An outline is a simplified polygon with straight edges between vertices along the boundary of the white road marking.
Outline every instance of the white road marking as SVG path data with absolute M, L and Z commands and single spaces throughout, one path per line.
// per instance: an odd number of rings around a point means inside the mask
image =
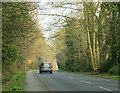
M 92 83 L 81 80 L 80 81 L 85 83 L 92 84 Z
M 66 78 L 75 79 L 72 77 L 68 77 Z
M 114 84 L 106 83 L 104 84 L 114 86 Z
M 110 81 L 109 79 L 105 79 L 103 80 Z
M 108 91 L 112 91 L 112 90 L 105 88 L 101 86 L 97 86 L 100 88 Z

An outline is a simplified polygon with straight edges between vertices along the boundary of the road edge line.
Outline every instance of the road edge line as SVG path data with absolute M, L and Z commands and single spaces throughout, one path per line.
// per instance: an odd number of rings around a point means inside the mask
M 100 88 L 105 90 L 113 92 L 112 91 L 112 90 L 105 88 L 101 86 L 97 86 Z

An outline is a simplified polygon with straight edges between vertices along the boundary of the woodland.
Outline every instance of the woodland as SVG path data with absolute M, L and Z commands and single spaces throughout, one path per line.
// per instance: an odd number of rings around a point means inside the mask
M 46 43 L 46 39 L 43 36 L 42 29 L 39 24 L 36 16 L 37 12 L 38 5 L 37 3 L 23 2 L 3 2 L 2 5 L 2 64 L 3 80 L 5 81 L 9 80 L 9 77 L 17 73 L 31 69 L 38 69 L 39 62 L 48 61 L 52 62 L 55 57 L 58 64 L 59 69 L 67 71 L 78 72 L 90 72 L 109 73 L 112 75 L 120 75 L 119 63 L 120 57 L 120 48 L 119 50 L 120 44 L 120 13 L 119 15 L 120 7 L 120 2 L 83 2 L 67 3 L 63 2 L 53 7 L 60 8 L 68 8 L 63 5 L 73 5 L 77 7 L 75 8 L 68 7 L 77 12 L 73 14 L 72 13 L 69 17 L 61 15 L 65 18 L 62 28 L 53 35 L 51 36 L 56 38 L 52 40 L 54 46 L 51 46 Z M 31 58 L 32 63 L 28 65 L 27 61 Z M 57 14 L 53 16 L 62 16 Z M 55 55 L 53 55 L 53 51 L 55 51 Z

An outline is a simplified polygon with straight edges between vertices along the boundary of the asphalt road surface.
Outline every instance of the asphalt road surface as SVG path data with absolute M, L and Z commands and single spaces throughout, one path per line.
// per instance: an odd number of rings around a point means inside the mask
M 118 91 L 119 89 L 118 90 L 119 85 L 117 80 L 106 79 L 94 77 L 81 74 L 71 73 L 57 72 L 53 72 L 53 74 L 47 73 L 49 72 L 45 72 L 41 74 L 40 75 L 38 71 L 29 71 L 26 76 L 25 87 L 24 86 L 26 92 L 27 91 L 102 91 L 114 93 L 119 93 L 115 91 Z

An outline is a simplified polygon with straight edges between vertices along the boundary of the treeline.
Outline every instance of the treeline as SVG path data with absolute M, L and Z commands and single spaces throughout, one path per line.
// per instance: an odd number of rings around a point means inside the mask
M 33 62 L 33 60 L 37 59 L 36 56 L 41 57 L 38 53 L 37 55 L 35 51 L 33 55 L 31 51 L 34 51 L 35 47 L 37 49 L 38 47 L 42 48 L 44 47 L 40 47 L 41 44 L 42 45 L 47 47 L 45 41 L 41 32 L 41 30 L 37 20 L 36 13 L 37 4 L 36 3 L 22 2 L 3 2 L 2 5 L 2 69 L 3 83 L 5 82 L 3 81 L 8 81 L 12 75 L 16 74 L 17 73 L 22 72 L 26 70 L 28 70 L 28 63 L 27 65 L 28 59 L 32 59 L 32 65 L 35 66 L 37 66 L 38 63 Z M 38 46 L 34 46 L 38 40 L 40 42 Z M 37 40 L 36 42 L 36 38 Z M 36 67 L 32 67 L 34 68 Z
M 120 3 L 118 2 L 101 2 L 103 3 L 97 2 L 98 3 L 91 2 L 85 3 L 87 2 L 82 3 L 79 2 L 75 4 L 77 5 L 79 11 L 75 14 L 73 14 L 77 16 L 76 18 L 70 17 L 72 18 L 66 18 L 66 25 L 65 25 L 63 30 L 58 32 L 56 32 L 56 35 L 60 34 L 54 41 L 54 43 L 56 47 L 56 56 L 58 64 L 60 69 L 65 70 L 77 72 L 92 72 L 90 71 L 99 72 L 106 72 L 112 74 L 116 74 L 114 75 L 120 74 L 120 68 L 119 70 L 120 63 L 119 65 L 120 55 L 120 24 L 120 13 L 119 15 L 120 7 Z

